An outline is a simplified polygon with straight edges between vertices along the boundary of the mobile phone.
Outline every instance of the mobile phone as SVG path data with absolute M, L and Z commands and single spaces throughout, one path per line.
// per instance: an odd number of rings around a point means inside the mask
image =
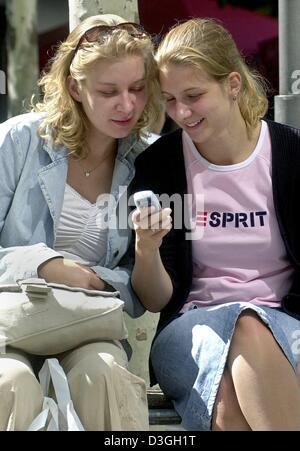
M 156 195 L 150 190 L 145 190 L 147 191 L 140 191 L 135 193 L 134 196 L 134 202 L 137 208 L 140 209 L 149 207 L 153 206 L 155 207 L 155 211 L 160 211 L 161 207 L 160 203 Z

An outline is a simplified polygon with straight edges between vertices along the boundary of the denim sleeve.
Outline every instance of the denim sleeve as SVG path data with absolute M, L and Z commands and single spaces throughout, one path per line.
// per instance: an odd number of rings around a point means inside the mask
M 16 126 L 11 125 L 12 119 L 0 125 L 0 237 L 16 191 L 25 161 L 30 141 L 29 133 L 19 131 Z M 0 283 L 12 283 L 18 280 L 30 277 L 37 277 L 37 269 L 40 264 L 52 258 L 61 255 L 49 248 L 44 243 L 40 243 L 29 246 L 24 246 L 4 247 L 1 237 L 0 239 Z
M 0 283 L 12 283 L 29 278 L 38 278 L 37 269 L 41 264 L 53 258 L 62 257 L 59 253 L 46 246 L 44 243 L 37 243 L 37 244 L 26 246 L 17 246 L 4 248 L 0 245 Z
M 111 285 L 115 290 L 120 292 L 120 297 L 124 302 L 125 306 L 124 309 L 131 317 L 135 318 L 141 316 L 145 311 L 145 309 L 139 300 L 134 291 L 131 285 L 131 276 L 132 268 L 130 264 L 122 266 L 119 266 L 113 269 L 97 266 L 92 268 L 101 278 L 104 281 Z
M 2 229 L 5 218 L 13 198 L 26 158 L 26 154 L 22 151 L 21 140 L 15 130 L 8 125 L 9 121 L 0 125 L 0 187 L 1 191 L 0 216 L 0 227 Z

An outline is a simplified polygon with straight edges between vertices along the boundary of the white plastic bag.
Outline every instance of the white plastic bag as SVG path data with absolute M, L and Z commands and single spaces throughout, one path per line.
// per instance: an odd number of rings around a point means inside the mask
M 53 358 L 47 359 L 39 373 L 39 379 L 44 395 L 43 410 L 33 421 L 27 431 L 37 431 L 41 430 L 48 431 L 84 431 L 83 425 L 75 411 L 71 397 L 67 379 L 65 374 L 57 359 Z M 49 392 L 50 383 L 51 379 L 56 397 L 56 402 L 48 396 Z

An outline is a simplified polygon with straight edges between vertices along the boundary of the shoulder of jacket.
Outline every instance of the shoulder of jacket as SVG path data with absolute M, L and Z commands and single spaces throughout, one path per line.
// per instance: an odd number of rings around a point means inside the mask
M 271 133 L 273 132 L 279 135 L 283 135 L 298 138 L 300 139 L 300 128 L 295 127 L 277 122 L 267 119 L 266 121 L 268 125 L 269 129 Z
M 40 113 L 31 112 L 27 113 L 15 116 L 8 119 L 4 122 L 0 124 L 1 128 L 8 129 L 17 130 L 21 130 L 25 128 L 32 129 L 36 130 L 39 126 L 41 122 L 45 115 L 45 113 Z
M 44 114 L 42 113 L 27 113 L 21 115 L 15 116 L 7 120 L 0 125 L 0 134 L 4 140 L 6 136 L 10 135 L 12 140 L 16 145 L 23 144 L 26 148 L 26 143 L 29 144 L 33 138 L 39 139 L 38 134 L 38 128 L 43 118 Z
M 181 128 L 170 133 L 166 134 L 162 136 L 149 146 L 138 156 L 137 161 L 139 163 L 143 161 L 147 162 L 146 161 L 154 159 L 160 161 L 167 160 L 172 157 L 175 153 L 180 151 L 182 148 L 182 140 L 181 138 L 182 132 Z

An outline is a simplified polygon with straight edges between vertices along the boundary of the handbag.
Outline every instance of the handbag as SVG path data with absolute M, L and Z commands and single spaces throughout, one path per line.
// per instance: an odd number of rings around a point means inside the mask
M 47 431 L 84 431 L 84 428 L 74 408 L 66 376 L 62 368 L 57 359 L 52 358 L 50 359 L 46 359 L 42 368 L 39 373 L 39 380 L 44 396 L 42 412 L 35 418 L 27 430 L 28 431 L 38 431 L 42 430 Z M 52 384 L 56 400 L 48 396 L 49 395 L 50 381 Z
M 127 338 L 128 334 L 124 319 L 123 310 L 124 302 L 119 299 L 119 292 L 111 292 L 86 289 L 51 283 L 46 283 L 44 279 L 27 279 L 11 285 L 0 285 L 0 348 L 9 345 L 31 354 L 42 355 L 53 355 L 69 350 L 82 344 L 94 341 L 119 340 Z

